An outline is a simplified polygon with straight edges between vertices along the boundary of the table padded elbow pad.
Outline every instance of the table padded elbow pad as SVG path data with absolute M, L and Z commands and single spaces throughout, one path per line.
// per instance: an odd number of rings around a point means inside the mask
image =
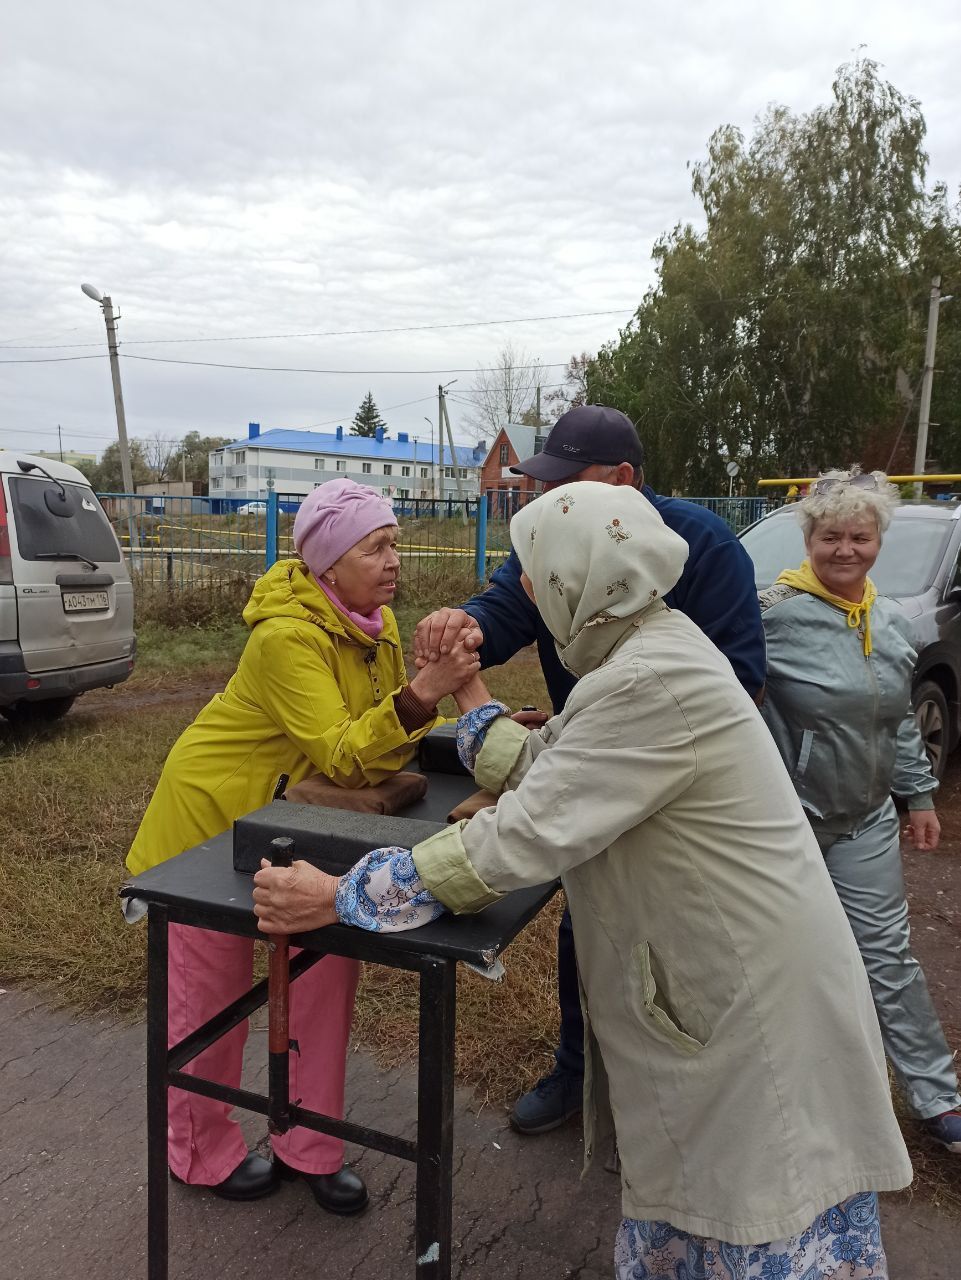
M 394 845 L 409 848 L 444 828 L 445 822 L 406 817 L 362 813 L 277 801 L 234 821 L 233 833 L 233 870 L 252 874 L 259 870 L 262 858 L 270 858 L 270 841 L 279 836 L 289 836 L 294 842 L 294 858 L 304 860 L 332 874 L 342 874 L 372 849 Z

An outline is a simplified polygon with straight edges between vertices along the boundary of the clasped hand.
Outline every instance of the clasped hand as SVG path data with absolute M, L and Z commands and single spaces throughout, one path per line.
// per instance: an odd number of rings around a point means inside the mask
M 438 611 L 452 616 L 448 623 L 437 628 L 435 636 L 424 626 L 439 615 L 435 614 L 419 623 L 414 640 L 414 659 L 418 670 L 410 686 L 413 693 L 428 706 L 434 706 L 443 696 L 454 693 L 476 677 L 481 667 L 479 653 L 483 638 L 477 624 L 466 614 L 459 610 Z

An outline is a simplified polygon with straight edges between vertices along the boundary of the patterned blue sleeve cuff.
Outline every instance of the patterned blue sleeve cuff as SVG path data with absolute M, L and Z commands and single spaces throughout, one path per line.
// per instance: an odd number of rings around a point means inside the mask
M 362 858 L 340 879 L 335 898 L 335 909 L 339 920 L 343 923 L 371 931 L 400 931 L 420 927 L 436 919 L 445 909 L 422 884 L 409 849 L 393 846 L 373 850 Z
M 466 713 L 457 721 L 456 732 L 458 754 L 463 766 L 473 773 L 477 756 L 482 748 L 487 731 L 491 723 L 502 716 L 510 714 L 510 709 L 504 704 L 494 699 Z

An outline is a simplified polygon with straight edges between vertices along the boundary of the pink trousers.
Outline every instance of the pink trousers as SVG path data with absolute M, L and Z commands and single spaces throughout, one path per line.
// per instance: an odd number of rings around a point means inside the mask
M 343 1115 L 346 1058 L 359 965 L 356 960 L 327 955 L 290 986 L 290 1037 L 300 1047 L 290 1053 L 290 1097 L 308 1108 L 341 1119 Z M 253 940 L 188 926 L 169 926 L 169 989 L 168 1046 L 179 1041 L 248 990 L 252 984 Z M 229 1104 L 171 1087 L 168 1111 L 168 1162 L 173 1174 L 190 1184 L 215 1185 L 231 1175 L 247 1155 L 249 1149 Z M 309 1173 L 335 1173 L 343 1163 L 343 1141 L 299 1126 L 272 1140 L 274 1151 L 292 1168 Z M 184 1070 L 237 1088 L 241 1083 L 243 1051 L 249 1028 L 244 1021 L 187 1065 Z

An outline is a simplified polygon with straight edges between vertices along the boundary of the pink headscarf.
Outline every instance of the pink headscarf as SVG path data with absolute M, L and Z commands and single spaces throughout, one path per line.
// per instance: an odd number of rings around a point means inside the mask
M 325 482 L 312 491 L 303 501 L 294 522 L 293 537 L 295 548 L 317 579 L 347 551 L 375 529 L 398 524 L 390 503 L 373 489 L 345 478 Z

